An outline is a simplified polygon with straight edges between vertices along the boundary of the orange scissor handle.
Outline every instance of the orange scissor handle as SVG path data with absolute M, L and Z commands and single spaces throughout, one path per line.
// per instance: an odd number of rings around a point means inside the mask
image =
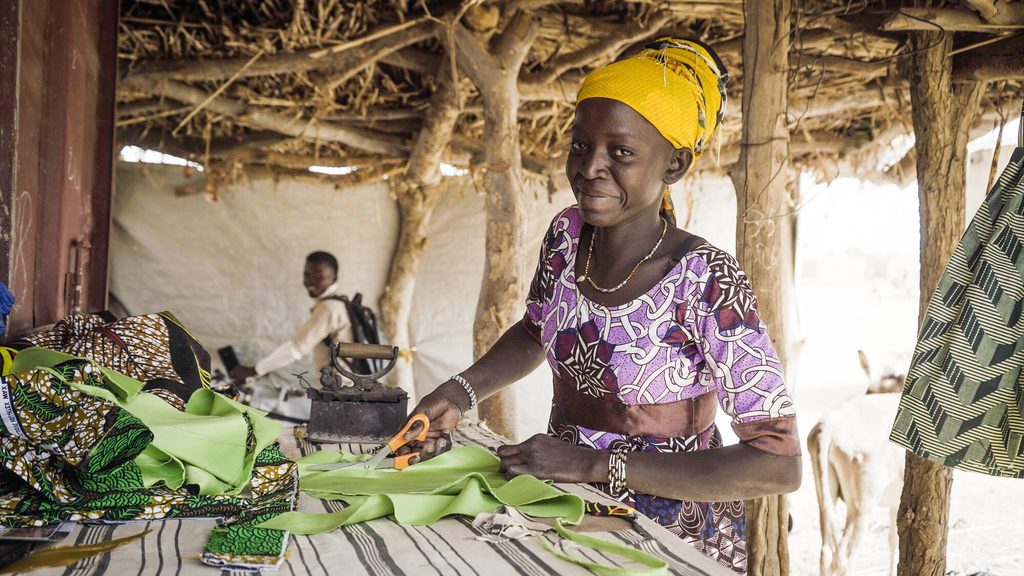
M 401 447 L 412 441 L 417 441 L 421 442 L 426 439 L 429 429 L 429 419 L 423 414 L 415 414 L 409 420 L 402 430 L 389 440 L 387 445 L 393 456 L 394 462 L 393 468 L 399 471 L 410 466 L 409 460 L 414 457 L 419 456 L 419 451 L 399 456 L 396 451 Z M 406 439 L 405 435 L 417 422 L 421 423 L 421 429 L 417 436 L 412 439 Z
M 393 468 L 397 470 L 402 470 L 409 467 L 411 465 L 409 460 L 414 457 L 419 456 L 420 451 L 415 452 L 400 456 L 394 456 L 394 461 Z
M 387 444 L 393 454 L 402 446 L 414 440 L 421 442 L 426 439 L 429 429 L 429 419 L 423 414 L 414 414 L 408 421 L 401 431 L 389 440 Z M 417 436 L 411 440 L 405 438 L 405 435 L 412 427 L 417 422 L 421 423 L 421 430 Z

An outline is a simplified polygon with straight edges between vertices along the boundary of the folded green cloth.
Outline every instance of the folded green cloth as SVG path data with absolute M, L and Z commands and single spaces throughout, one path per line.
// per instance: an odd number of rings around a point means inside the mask
M 514 508 L 528 516 L 557 519 L 556 528 L 558 534 L 583 546 L 620 555 L 645 567 L 629 569 L 599 565 L 555 550 L 545 539 L 539 538 L 543 545 L 558 557 L 585 567 L 603 576 L 647 575 L 664 574 L 667 566 L 664 561 L 635 549 L 570 531 L 564 525 L 578 525 L 584 516 L 585 501 L 579 496 L 560 491 L 549 483 L 528 475 L 518 476 L 510 480 L 500 471 L 498 458 L 480 446 L 460 447 L 401 471 L 352 467 L 323 471 L 311 470 L 311 465 L 355 461 L 361 458 L 352 454 L 321 451 L 298 460 L 301 491 L 321 499 L 345 501 L 349 506 L 339 512 L 323 514 L 288 512 L 262 523 L 258 527 L 286 530 L 299 534 L 314 534 L 332 531 L 340 527 L 392 515 L 399 524 L 426 525 L 453 514 L 473 516 L 483 512 L 493 512 L 502 506 Z

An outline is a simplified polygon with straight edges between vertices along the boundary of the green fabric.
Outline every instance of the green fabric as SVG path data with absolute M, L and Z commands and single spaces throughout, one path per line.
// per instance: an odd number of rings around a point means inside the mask
M 658 558 L 637 550 L 573 532 L 563 524 L 577 525 L 583 518 L 585 503 L 581 497 L 558 490 L 549 483 L 528 475 L 518 476 L 510 480 L 500 471 L 498 458 L 482 447 L 466 445 L 402 471 L 353 467 L 324 471 L 310 470 L 311 465 L 366 459 L 351 454 L 321 451 L 298 460 L 301 491 L 322 499 L 345 501 L 349 505 L 339 512 L 324 514 L 288 512 L 262 523 L 259 527 L 286 530 L 299 534 L 314 534 L 332 531 L 337 528 L 390 515 L 401 525 L 426 525 L 453 514 L 472 516 L 484 512 L 493 512 L 502 506 L 514 508 L 528 516 L 558 519 L 556 530 L 561 536 L 590 548 L 621 555 L 646 567 L 642 569 L 609 567 L 591 563 L 557 551 L 541 538 L 541 542 L 558 557 L 585 567 L 603 576 L 653 575 L 666 573 L 667 564 Z
M 90 316 L 72 316 L 36 338 L 41 349 L 23 347 L 11 350 L 3 368 L 10 370 L 19 352 L 18 370 L 0 381 L 9 416 L 0 427 L 0 524 L 14 527 L 68 520 L 153 520 L 163 518 L 211 517 L 221 519 L 211 532 L 201 558 L 205 564 L 232 568 L 261 569 L 281 564 L 290 538 L 287 532 L 255 527 L 262 522 L 297 506 L 298 469 L 272 442 L 279 428 L 259 413 L 210 393 L 208 359 L 199 344 L 166 313 L 101 324 Z M 237 481 L 247 487 L 244 494 L 232 488 Z M 202 495 L 190 483 L 202 486 Z
M 205 388 L 197 390 L 190 396 L 186 412 L 181 412 L 156 395 L 141 391 L 142 383 L 89 361 L 62 353 L 37 347 L 24 350 L 15 358 L 12 370 L 16 372 L 37 369 L 51 370 L 60 363 L 75 360 L 88 362 L 102 373 L 110 388 L 88 385 L 73 381 L 66 382 L 84 393 L 112 402 L 143 421 L 154 437 L 150 445 L 136 460 L 147 487 L 163 480 L 172 490 L 188 484 L 198 485 L 200 495 L 236 494 L 248 484 L 256 454 L 274 442 L 280 430 L 280 424 L 266 418 L 264 413 L 241 404 Z
M 568 555 L 558 550 L 543 538 L 537 538 L 546 549 L 557 557 L 584 567 L 594 572 L 600 576 L 659 576 L 667 572 L 667 563 L 659 558 L 630 547 L 578 533 L 565 528 L 563 521 L 559 520 L 556 523 L 556 531 L 560 536 L 583 546 L 606 553 L 613 553 L 642 565 L 647 568 L 624 568 L 601 565 Z
M 499 471 L 499 459 L 482 447 L 468 446 L 453 450 L 400 472 L 388 469 L 369 470 L 355 467 L 324 471 L 309 470 L 310 465 L 353 460 L 351 455 L 326 452 L 318 452 L 299 460 L 300 490 L 321 499 L 346 501 L 351 505 L 341 512 L 330 514 L 287 513 L 262 526 L 289 530 L 301 534 L 312 534 L 333 530 L 341 526 L 393 514 L 401 524 L 426 525 L 452 514 L 476 515 L 481 512 L 491 512 L 503 505 L 514 507 L 531 516 L 563 518 L 571 524 L 578 524 L 583 516 L 585 502 L 578 496 L 564 493 L 532 476 L 521 476 L 509 480 Z

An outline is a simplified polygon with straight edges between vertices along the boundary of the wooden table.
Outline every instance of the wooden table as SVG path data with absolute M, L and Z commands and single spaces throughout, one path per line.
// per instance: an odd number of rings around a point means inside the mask
M 471 518 L 449 517 L 428 526 L 403 526 L 385 518 L 343 528 L 332 533 L 309 536 L 292 535 L 287 558 L 276 574 L 287 575 L 317 575 L 504 576 L 592 575 L 585 569 L 552 556 L 533 537 L 493 544 L 476 539 L 484 532 L 472 526 Z M 189 519 L 78 526 L 62 544 L 88 544 L 128 536 L 149 530 L 147 535 L 100 556 L 92 557 L 65 568 L 38 569 L 30 573 L 36 576 L 79 576 L 102 575 L 177 576 L 217 574 L 218 570 L 198 562 L 209 531 L 215 520 Z M 623 521 L 616 532 L 591 532 L 596 536 L 642 549 L 666 560 L 670 574 L 682 576 L 727 576 L 732 574 L 651 520 L 643 517 L 633 525 Z M 360 445 L 319 445 L 295 438 L 292 427 L 283 429 L 280 440 L 284 453 L 294 459 L 320 449 L 361 451 Z M 462 426 L 453 437 L 457 445 L 478 444 L 492 449 L 505 441 L 480 425 Z M 299 510 L 318 513 L 341 510 L 342 503 L 323 501 L 301 494 Z M 558 484 L 560 488 L 592 500 L 607 500 L 603 493 L 585 484 Z M 606 565 L 622 565 L 617 558 L 586 550 L 568 550 L 572 553 Z M 549 533 L 548 542 L 558 542 L 558 536 Z M 243 573 L 224 570 L 222 576 Z

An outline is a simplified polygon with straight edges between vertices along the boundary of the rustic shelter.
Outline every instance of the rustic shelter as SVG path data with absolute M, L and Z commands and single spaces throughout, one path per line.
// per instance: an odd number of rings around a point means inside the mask
M 381 309 L 390 340 L 408 352 L 408 315 L 430 219 L 438 200 L 442 163 L 465 170 L 485 189 L 487 261 L 475 326 L 474 349 L 479 356 L 513 321 L 512 304 L 522 299 L 523 187 L 527 181 L 558 190 L 576 89 L 587 72 L 660 35 L 700 38 L 714 47 L 730 70 L 729 115 L 701 169 L 731 175 L 738 193 L 737 255 L 759 290 L 765 319 L 784 352 L 786 307 L 792 271 L 792 223 L 800 205 L 793 175 L 804 169 L 825 180 L 843 175 L 902 182 L 920 177 L 922 209 L 922 297 L 926 300 L 963 227 L 963 166 L 967 136 L 1006 123 L 1024 87 L 1024 1 L 968 0 L 958 3 L 831 0 L 584 1 L 572 0 L 419 1 L 270 0 L 227 4 L 210 0 L 122 0 L 116 39 L 116 85 L 112 68 L 114 32 L 96 24 L 104 51 L 88 52 L 105 63 L 94 77 L 116 95 L 116 113 L 110 93 L 94 107 L 116 125 L 116 141 L 185 157 L 204 166 L 208 174 L 202 189 L 181 188 L 178 193 L 216 195 L 225 184 L 261 176 L 331 182 L 337 189 L 386 178 L 399 208 L 401 228 Z M 949 494 L 949 478 L 922 461 L 908 466 L 903 518 L 901 574 L 944 574 L 944 503 Z M 110 176 L 99 171 L 93 198 L 96 218 L 82 225 L 92 260 L 60 256 L 58 268 L 91 278 L 84 296 L 57 289 L 57 273 L 37 293 L 33 314 L 14 314 L 15 328 L 52 321 L 73 308 L 103 308 Z M 787 573 L 784 499 L 775 497 L 750 511 L 751 574 Z M 24 292 L 37 276 L 13 276 L 20 238 L 2 237 L 4 280 Z M 480 412 L 498 431 L 511 432 L 514 403 L 499 396 Z M 5 215 L 14 213 L 14 163 L 0 159 Z M 33 96 L 4 78 L 0 102 Z M 22 3 L 37 24 L 30 38 L 42 43 L 45 14 Z M 0 44 L 0 65 L 25 65 L 9 44 Z M 310 172 L 313 166 L 353 169 L 342 176 Z M 24 167 L 18 177 L 40 189 L 60 178 L 30 180 Z M 16 124 L 2 105 L 0 129 Z M 53 149 L 45 159 L 63 166 L 61 150 Z M 117 11 L 116 2 L 107 1 L 104 14 Z M 68 55 L 58 62 L 72 70 L 74 63 Z
M 204 1 L 186 16 L 175 2 L 126 2 L 121 16 L 118 140 L 187 156 L 214 171 L 206 186 L 261 171 L 307 178 L 312 165 L 348 166 L 357 170 L 336 179 L 338 187 L 388 176 L 403 222 L 382 307 L 389 334 L 400 347 L 408 344 L 407 319 L 426 227 L 436 202 L 441 161 L 465 169 L 483 180 L 487 196 L 487 272 L 477 310 L 474 351 L 481 355 L 514 320 L 509 307 L 521 298 L 523 281 L 516 270 L 524 220 L 519 197 L 524 180 L 539 180 L 557 188 L 576 88 L 586 73 L 650 39 L 669 34 L 700 38 L 714 46 L 731 71 L 730 108 L 735 111 L 718 135 L 714 160 L 698 168 L 731 173 L 738 192 L 737 255 L 760 290 L 765 317 L 785 354 L 785 320 L 792 269 L 792 222 L 799 198 L 792 184 L 794 172 L 809 169 L 825 180 L 846 174 L 873 180 L 912 181 L 922 145 L 964 148 L 968 134 L 1003 124 L 1024 78 L 1024 4 L 978 0 L 951 7 L 913 7 L 885 1 L 753 2 L 730 0 L 654 3 L 556 1 L 437 3 L 376 2 L 260 2 L 228 11 Z M 948 216 L 944 198 L 958 195 L 963 220 L 963 152 L 946 152 L 927 173 L 950 183 L 943 193 L 922 180 L 922 257 L 933 275 L 954 245 L 963 222 Z M 512 431 L 515 402 L 499 396 L 481 414 L 499 430 Z M 944 115 L 910 111 L 913 98 L 931 98 L 960 113 L 955 126 L 940 127 Z M 785 541 L 785 535 L 756 522 L 751 533 Z M 961 103 L 945 93 L 950 81 L 968 94 Z M 777 252 L 745 249 L 758 244 L 777 247 Z M 921 278 L 925 299 L 935 278 Z M 784 506 L 766 513 L 784 519 Z M 910 147 L 916 125 L 920 146 Z M 930 84 L 930 96 L 913 96 Z M 785 567 L 785 557 L 766 563 Z M 934 548 L 912 543 L 906 549 Z

